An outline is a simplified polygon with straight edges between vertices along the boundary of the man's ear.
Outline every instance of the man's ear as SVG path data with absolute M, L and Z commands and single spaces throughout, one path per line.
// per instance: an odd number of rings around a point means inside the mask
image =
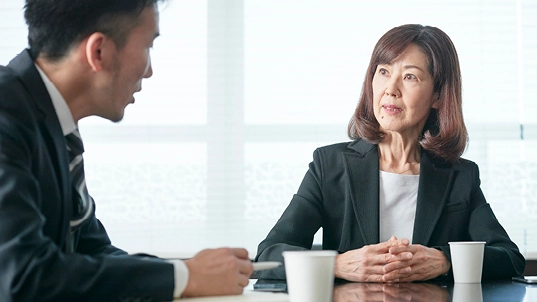
M 116 46 L 111 39 L 102 33 L 96 32 L 89 36 L 86 40 L 85 48 L 86 54 L 86 58 L 89 64 L 93 71 L 100 71 L 104 69 L 109 61 L 112 49 L 110 47 Z

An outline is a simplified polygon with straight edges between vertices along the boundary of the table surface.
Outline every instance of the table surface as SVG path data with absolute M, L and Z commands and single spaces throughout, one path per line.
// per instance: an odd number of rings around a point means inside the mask
M 489 281 L 475 284 L 433 283 L 398 283 L 394 284 L 372 283 L 336 283 L 334 289 L 333 302 L 372 301 L 478 301 L 503 301 L 524 302 L 537 301 L 537 285 L 530 285 L 506 280 L 504 281 Z M 223 302 L 227 301 L 242 302 L 274 302 L 289 301 L 289 296 L 285 293 L 261 292 L 253 289 L 253 285 L 258 279 L 252 279 L 242 295 L 199 298 L 191 298 L 176 300 L 180 301 L 201 302 Z

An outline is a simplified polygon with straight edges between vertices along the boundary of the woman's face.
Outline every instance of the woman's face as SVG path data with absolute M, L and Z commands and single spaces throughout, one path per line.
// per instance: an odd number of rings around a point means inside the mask
M 388 133 L 392 132 L 396 132 L 409 139 L 415 139 L 420 135 L 427 119 L 431 108 L 437 108 L 437 94 L 433 92 L 433 80 L 432 76 L 428 71 L 428 61 L 426 56 L 416 44 L 410 44 L 402 53 L 389 64 L 379 64 L 376 69 L 372 84 L 373 92 L 373 106 L 375 116 L 383 131 Z

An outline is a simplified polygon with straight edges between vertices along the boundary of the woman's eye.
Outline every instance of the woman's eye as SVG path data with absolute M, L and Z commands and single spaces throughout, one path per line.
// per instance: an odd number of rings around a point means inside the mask
M 379 69 L 379 74 L 383 75 L 387 75 L 388 73 L 388 71 L 386 69 L 382 68 Z
M 406 74 L 404 78 L 408 80 L 413 80 L 418 78 L 414 75 L 412 74 Z

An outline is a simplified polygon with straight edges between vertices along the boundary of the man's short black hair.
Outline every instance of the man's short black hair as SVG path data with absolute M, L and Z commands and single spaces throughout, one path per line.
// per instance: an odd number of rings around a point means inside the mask
M 72 46 L 95 32 L 100 32 L 108 36 L 121 48 L 124 44 L 131 29 L 137 25 L 139 15 L 148 6 L 156 6 L 161 0 L 26 0 L 25 11 L 24 15 L 28 26 L 28 42 L 31 54 L 34 59 L 39 56 L 43 56 L 52 61 L 58 60 L 65 56 Z

